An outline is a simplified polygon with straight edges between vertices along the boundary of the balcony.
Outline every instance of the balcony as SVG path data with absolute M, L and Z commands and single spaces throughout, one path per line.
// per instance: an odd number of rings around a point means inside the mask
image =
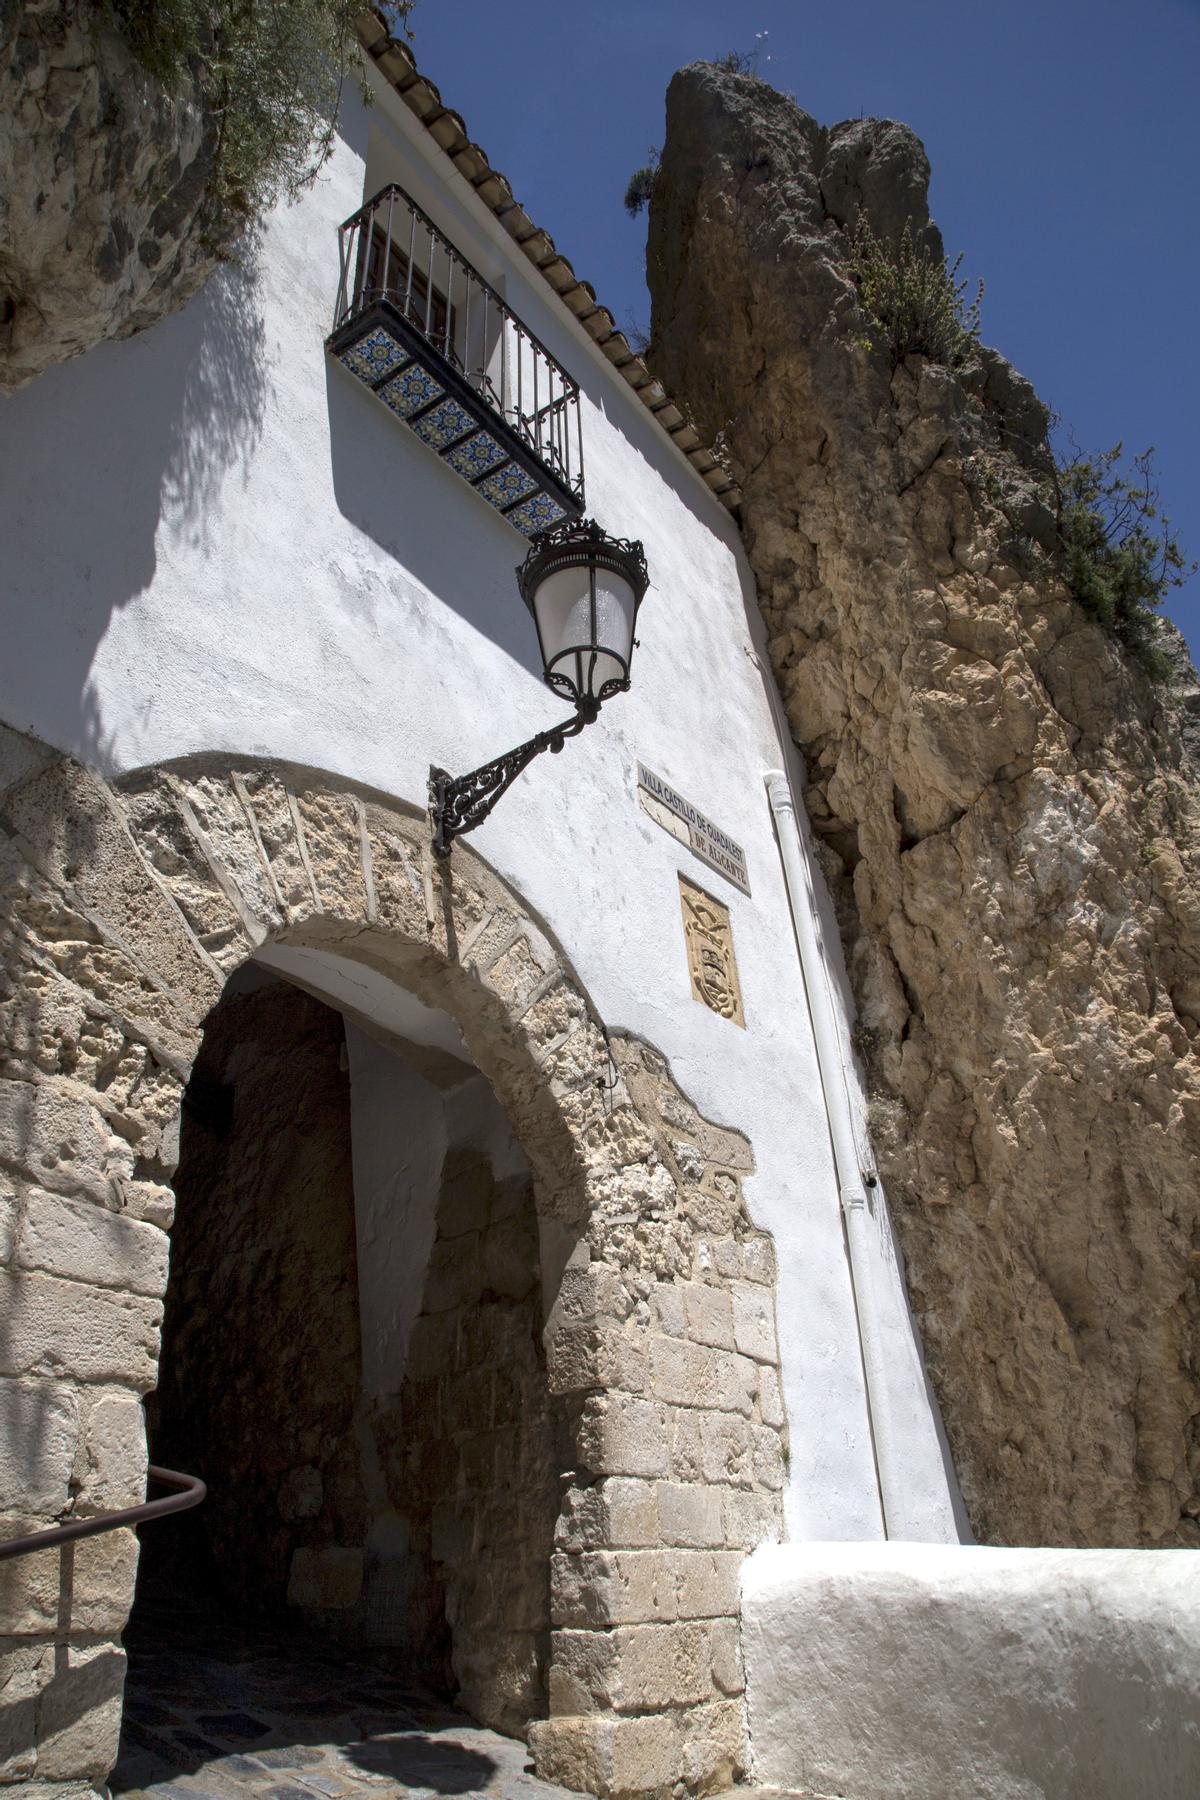
M 578 386 L 493 289 L 453 247 L 403 189 L 393 184 L 380 192 L 340 228 L 340 280 L 334 326 L 326 347 L 446 464 L 527 537 L 583 510 L 584 486 Z

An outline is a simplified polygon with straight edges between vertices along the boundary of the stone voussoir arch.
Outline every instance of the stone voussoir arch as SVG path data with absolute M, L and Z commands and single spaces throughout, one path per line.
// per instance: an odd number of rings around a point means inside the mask
M 786 1429 L 778 1383 L 772 1242 L 749 1221 L 739 1183 L 754 1164 L 745 1138 L 701 1119 L 650 1045 L 605 1030 L 566 958 L 528 906 L 465 843 L 438 865 L 421 811 L 330 774 L 249 757 L 206 755 L 140 771 L 111 785 L 45 746 L 9 733 L 0 770 L 0 853 L 5 878 L 0 950 L 10 975 L 0 1003 L 0 1165 L 12 1190 L 9 1327 L 0 1333 L 3 1377 L 43 1441 L 58 1418 L 69 1505 L 79 1513 L 139 1499 L 145 1449 L 139 1396 L 154 1385 L 180 1101 L 204 1021 L 233 971 L 269 943 L 323 949 L 387 976 L 451 1015 L 505 1110 L 532 1170 L 539 1216 L 557 1225 L 563 1263 L 545 1333 L 548 1382 L 572 1418 L 575 1467 L 566 1473 L 552 1565 L 549 1713 L 529 1734 L 540 1774 L 606 1796 L 726 1787 L 746 1765 L 738 1622 L 738 1566 L 753 1544 L 779 1534 Z M 131 1601 L 135 1551 L 120 1532 L 76 1560 L 71 1618 L 32 1574 L 19 1576 L 13 1651 L 29 1716 L 26 1778 L 85 1793 L 110 1767 L 120 1713 L 119 1633 Z M 27 1526 L 57 1515 L 48 1504 L 5 1508 Z

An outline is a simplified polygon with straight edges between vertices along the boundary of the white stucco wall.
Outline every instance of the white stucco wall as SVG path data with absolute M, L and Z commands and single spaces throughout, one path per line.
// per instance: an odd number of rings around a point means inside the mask
M 743 1578 L 743 1638 L 755 1779 L 766 1785 L 854 1800 L 1193 1800 L 1200 1791 L 1200 1558 L 1192 1551 L 1042 1550 L 900 1544 L 808 1544 L 761 1548 L 746 1562 Z
M 438 1184 L 448 1141 L 443 1096 L 365 1032 L 347 1023 L 346 1038 L 351 1085 L 352 1148 L 363 1387 L 368 1398 L 400 1392 L 412 1327 L 418 1315 L 435 1231 Z
M 471 1147 L 486 1154 L 498 1181 L 528 1168 L 494 1093 L 478 1072 L 446 1092 L 434 1086 L 379 1040 L 347 1021 L 346 1039 L 351 1087 L 351 1129 L 364 1393 L 371 1398 L 400 1392 L 412 1328 L 420 1311 L 431 1248 L 434 1241 L 442 1167 L 448 1150 Z M 445 1015 L 431 1014 L 431 1019 L 451 1024 Z
M 756 1223 L 774 1234 L 780 1256 L 779 1325 L 792 1442 L 787 1524 L 794 1537 L 873 1538 L 882 1530 L 858 1339 L 828 1138 L 780 863 L 762 777 L 786 758 L 759 661 L 762 632 L 734 523 L 390 90 L 347 115 L 344 141 L 311 192 L 267 221 L 258 250 L 162 327 L 53 371 L 0 407 L 0 550 L 6 622 L 0 717 L 114 773 L 200 751 L 229 750 L 312 764 L 422 805 L 431 762 L 461 772 L 562 716 L 539 677 L 535 637 L 513 582 L 526 542 L 323 351 L 337 283 L 336 226 L 362 203 L 368 143 L 373 183 L 396 174 L 582 384 L 588 511 L 612 532 L 643 538 L 653 581 L 641 617 L 632 692 L 608 705 L 598 725 L 523 776 L 473 842 L 559 938 L 608 1025 L 641 1034 L 670 1059 L 676 1078 L 705 1114 L 750 1136 L 758 1164 L 746 1192 Z M 899 1421 L 908 1510 L 892 1529 L 935 1540 L 957 1536 L 952 1492 L 884 1214 L 878 1216 L 874 1302 L 894 1345 L 892 1397 Z M 748 1027 L 744 1032 L 694 1001 L 689 989 L 676 877 L 680 868 L 730 906 Z M 639 757 L 745 846 L 753 895 L 745 898 L 649 820 L 634 797 Z

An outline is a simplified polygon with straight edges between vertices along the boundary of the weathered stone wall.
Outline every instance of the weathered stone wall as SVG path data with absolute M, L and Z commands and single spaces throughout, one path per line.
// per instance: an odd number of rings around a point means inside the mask
M 871 1084 L 873 1132 L 907 1259 L 911 1294 L 975 1530 L 997 1543 L 1200 1544 L 1200 1381 L 1195 1263 L 1200 1135 L 1200 894 L 1196 792 L 1170 699 L 1157 692 L 1071 599 L 1054 572 L 1055 512 L 1045 407 L 1003 358 L 986 348 L 955 372 L 913 355 L 894 370 L 856 299 L 846 232 L 864 212 L 876 233 L 894 241 L 904 226 L 940 251 L 927 211 L 928 161 L 905 126 L 859 119 L 826 129 L 764 83 L 697 64 L 673 79 L 648 237 L 656 373 L 725 444 L 744 494 L 742 517 L 779 689 L 809 769 L 808 809 L 841 914 Z
M 172 93 L 142 69 L 99 5 L 4 1 L 0 6 L 0 394 L 107 339 L 129 336 L 183 306 L 219 264 L 219 249 L 202 237 L 201 214 L 218 139 L 219 123 L 211 105 L 211 77 L 198 58 Z
M 574 1403 L 576 1468 L 562 1501 L 552 1573 L 551 1717 L 531 1735 L 541 1763 L 568 1785 L 596 1792 L 711 1790 L 727 1785 L 746 1767 L 738 1615 L 738 1570 L 747 1549 L 780 1535 L 785 1423 L 778 1381 L 772 1243 L 749 1226 L 738 1183 L 753 1164 L 746 1141 L 701 1119 L 675 1086 L 661 1057 L 635 1040 L 614 1040 L 619 1085 L 608 1099 L 584 1085 L 597 1133 L 615 1131 L 625 1140 L 621 1173 L 603 1177 L 601 1202 L 564 1274 L 547 1333 L 552 1387 Z
M 124 828 L 100 785 L 41 747 L 0 729 L 0 1182 L 3 1268 L 0 1272 L 0 1390 L 4 1410 L 2 1524 L 5 1536 L 139 1502 L 145 1496 L 145 1443 L 141 1399 L 155 1379 L 172 1198 L 164 1182 L 183 1077 L 196 1043 L 198 1020 L 217 997 L 216 974 L 202 966 L 175 910 L 137 864 Z M 131 1601 L 138 1546 L 132 1532 L 121 1532 L 0 1565 L 0 1611 L 7 1635 L 0 1654 L 0 1775 L 47 1797 L 91 1793 L 116 1756 L 124 1665 L 119 1636 Z
M 0 935 L 6 970 L 0 1013 L 0 1167 L 7 1182 L 0 1391 L 33 1422 L 4 1500 L 6 1531 L 140 1497 L 144 1447 L 139 1397 L 155 1380 L 180 1097 L 206 1019 L 228 975 L 268 939 L 335 950 L 450 1012 L 510 1120 L 532 1171 L 546 1281 L 545 1352 L 549 1391 L 568 1418 L 573 1466 L 562 1469 L 552 1573 L 547 1717 L 530 1734 L 540 1772 L 605 1795 L 713 1790 L 727 1784 L 746 1761 L 735 1576 L 744 1550 L 778 1532 L 785 1427 L 779 1402 L 771 1243 L 748 1222 L 738 1183 L 752 1164 L 746 1140 L 699 1118 L 655 1053 L 633 1040 L 609 1042 L 563 957 L 517 900 L 464 845 L 435 868 L 420 815 L 307 771 L 212 759 L 129 779 L 118 793 L 44 747 L 0 729 Z M 122 1661 L 115 1639 L 131 1599 L 133 1544 L 123 1565 L 78 1557 L 72 1587 L 58 1555 L 16 1565 L 18 1635 L 7 1644 L 9 1775 L 83 1794 L 115 1755 Z
M 361 1592 L 366 1519 L 356 1424 L 361 1382 L 349 1095 L 342 1019 L 330 1007 L 275 981 L 254 991 L 226 993 L 208 1021 L 185 1100 L 159 1385 L 148 1406 L 153 1460 L 203 1477 L 210 1491 L 202 1508 L 147 1536 L 142 1576 L 222 1595 L 239 1610 L 299 1608 L 335 1626 Z

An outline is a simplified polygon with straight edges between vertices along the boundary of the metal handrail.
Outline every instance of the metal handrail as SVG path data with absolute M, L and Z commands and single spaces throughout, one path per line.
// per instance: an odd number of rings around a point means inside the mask
M 148 1469 L 148 1479 L 179 1490 L 158 1500 L 63 1525 L 0 1543 L 0 1560 L 37 1552 L 60 1544 L 153 1519 L 194 1507 L 204 1500 L 207 1490 L 205 1482 L 198 1477 L 152 1465 Z

